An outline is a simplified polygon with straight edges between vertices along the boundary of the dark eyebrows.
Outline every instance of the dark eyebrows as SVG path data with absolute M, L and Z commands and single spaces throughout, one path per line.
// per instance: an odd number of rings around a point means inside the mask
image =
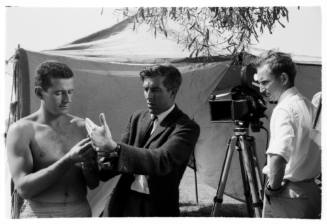
M 66 90 L 59 90 L 53 91 L 56 93 L 70 92 L 73 92 L 75 90 L 73 89 L 70 89 Z
M 262 81 L 258 81 L 260 85 L 261 84 L 266 84 L 270 81 L 268 80 L 264 80 Z

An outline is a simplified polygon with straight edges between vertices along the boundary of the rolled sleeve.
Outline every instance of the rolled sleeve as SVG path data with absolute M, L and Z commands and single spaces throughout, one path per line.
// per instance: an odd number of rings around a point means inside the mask
M 271 121 L 271 138 L 269 146 L 267 152 L 267 154 L 274 154 L 282 156 L 286 161 L 289 161 L 291 153 L 293 149 L 294 145 L 295 134 L 293 125 L 292 124 L 292 118 L 290 114 L 286 110 L 279 108 L 278 110 L 274 111 Z

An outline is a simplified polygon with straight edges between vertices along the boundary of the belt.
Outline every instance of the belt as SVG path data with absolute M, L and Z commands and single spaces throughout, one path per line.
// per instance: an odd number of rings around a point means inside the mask
M 284 179 L 285 183 L 289 182 L 294 183 L 308 183 L 316 181 L 315 180 L 315 178 L 309 178 L 311 179 L 307 179 L 299 181 L 293 181 L 286 179 Z

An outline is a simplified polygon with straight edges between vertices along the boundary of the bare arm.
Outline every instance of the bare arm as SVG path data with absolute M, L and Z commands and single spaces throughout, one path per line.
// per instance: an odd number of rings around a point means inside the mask
M 282 156 L 274 154 L 271 154 L 270 157 L 270 163 L 269 184 L 272 189 L 276 189 L 280 188 L 282 183 L 285 171 L 286 163 L 287 163 L 285 159 Z
M 46 168 L 33 172 L 33 160 L 31 150 L 30 148 L 31 136 L 33 136 L 33 129 L 31 124 L 24 124 L 14 124 L 9 130 L 7 140 L 7 152 L 9 167 L 15 186 L 19 194 L 24 198 L 32 198 L 48 188 L 58 181 L 69 168 L 75 163 L 83 160 L 88 152 L 85 150 L 91 143 L 85 139 L 77 144 L 67 153 L 60 159 Z

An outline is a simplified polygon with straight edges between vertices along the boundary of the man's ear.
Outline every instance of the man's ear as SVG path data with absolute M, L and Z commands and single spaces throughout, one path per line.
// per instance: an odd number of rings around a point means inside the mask
M 35 90 L 34 88 L 36 96 L 41 99 L 43 98 L 42 93 L 43 89 L 41 87 L 37 86 L 36 88 L 35 86 Z
M 177 92 L 176 90 L 171 90 L 171 94 L 174 99 L 176 98 Z
M 280 78 L 281 81 L 284 86 L 285 86 L 289 85 L 289 76 L 286 74 L 288 73 L 282 72 Z

